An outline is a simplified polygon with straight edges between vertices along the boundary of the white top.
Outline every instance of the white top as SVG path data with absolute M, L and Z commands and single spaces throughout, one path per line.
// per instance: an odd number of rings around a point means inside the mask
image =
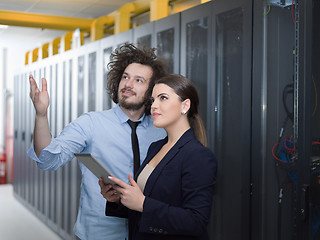
M 141 172 L 138 177 L 137 182 L 138 185 L 142 191 L 143 192 L 147 181 L 152 172 L 153 172 L 154 168 L 150 166 L 149 165 L 148 163 Z

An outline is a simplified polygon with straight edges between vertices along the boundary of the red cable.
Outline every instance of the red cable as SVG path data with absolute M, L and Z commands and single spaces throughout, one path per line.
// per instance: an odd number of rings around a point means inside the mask
M 275 155 L 274 150 L 275 147 L 281 143 L 277 143 L 273 146 L 272 150 L 272 154 L 275 159 L 279 161 L 285 163 L 289 163 L 287 162 L 282 160 Z
M 292 0 L 292 18 L 295 25 L 294 11 L 294 0 Z
M 291 156 L 291 158 L 294 154 L 292 153 L 296 150 L 295 146 L 294 148 L 291 148 L 287 146 L 287 142 L 291 143 L 292 136 L 287 136 L 284 141 L 284 146 L 288 152 Z M 275 159 L 279 161 L 285 163 L 289 163 L 286 161 L 284 161 L 276 156 L 274 152 L 275 147 L 281 143 L 278 143 L 274 144 L 274 145 L 272 149 L 272 154 Z M 316 141 L 312 141 L 312 145 L 315 145 L 320 144 L 320 142 Z
M 274 144 L 274 145 L 272 149 L 272 154 L 275 159 L 280 161 L 282 160 L 278 158 L 274 153 L 274 148 L 281 143 L 278 143 Z
M 289 142 L 290 144 L 292 137 L 293 136 L 288 136 L 285 138 L 284 145 L 284 146 L 288 152 L 292 152 L 296 150 L 296 148 L 295 147 L 291 148 L 287 146 L 287 142 Z M 288 139 L 289 137 L 289 141 Z

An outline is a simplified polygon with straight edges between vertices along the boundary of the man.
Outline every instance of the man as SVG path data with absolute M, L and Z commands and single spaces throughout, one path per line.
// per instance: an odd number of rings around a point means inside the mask
M 30 75 L 30 96 L 36 110 L 33 145 L 28 151 L 29 156 L 36 161 L 39 168 L 46 170 L 55 170 L 74 158 L 74 153 L 90 153 L 102 161 L 113 174 L 126 182 L 128 174 L 133 172 L 133 151 L 131 143 L 131 128 L 127 122 L 128 118 L 134 121 L 141 121 L 136 130 L 140 149 L 140 161 L 144 160 L 148 148 L 151 143 L 165 136 L 165 131 L 154 127 L 152 121 L 148 116 L 150 108 L 150 96 L 154 80 L 164 76 L 166 72 L 162 64 L 156 57 L 152 49 L 140 49 L 130 44 L 126 44 L 115 51 L 111 56 L 109 65 L 110 69 L 108 76 L 108 92 L 117 106 L 113 109 L 101 112 L 92 112 L 84 114 L 64 128 L 60 135 L 53 140 L 50 134 L 47 113 L 49 102 L 46 79 L 42 78 L 42 91 L 39 90 L 32 75 Z M 125 239 L 127 234 L 126 221 L 120 218 L 106 217 L 104 213 L 106 201 L 101 195 L 98 180 L 84 165 L 80 164 L 80 168 L 82 173 L 81 194 L 77 220 L 74 229 L 75 234 L 81 239 L 95 239 L 114 240 Z

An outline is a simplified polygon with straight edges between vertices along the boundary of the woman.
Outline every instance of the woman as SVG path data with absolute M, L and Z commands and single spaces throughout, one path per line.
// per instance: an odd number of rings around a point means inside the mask
M 151 144 L 146 158 L 136 175 L 135 181 L 130 173 L 129 178 L 131 186 L 114 177 L 109 177 L 115 184 L 106 185 L 100 180 L 101 193 L 108 201 L 106 209 L 106 215 L 111 216 L 128 217 L 129 223 L 129 240 L 156 239 L 198 239 L 209 239 L 206 229 L 210 216 L 217 165 L 216 160 L 212 152 L 206 146 L 206 138 L 204 128 L 198 112 L 199 99 L 195 88 L 191 81 L 180 75 L 172 74 L 158 80 L 153 88 L 152 97 L 151 113 L 153 117 L 155 126 L 166 130 L 167 134 L 166 138 Z

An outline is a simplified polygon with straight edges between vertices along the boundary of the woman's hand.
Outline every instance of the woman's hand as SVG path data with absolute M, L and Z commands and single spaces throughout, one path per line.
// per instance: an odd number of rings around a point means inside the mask
M 114 202 L 119 203 L 120 197 L 119 193 L 114 189 L 112 184 L 106 184 L 104 183 L 102 178 L 99 179 L 99 183 L 101 190 L 101 192 L 100 192 L 105 199 L 110 202 Z
M 129 180 L 131 185 L 129 185 L 118 179 L 112 176 L 109 176 L 109 179 L 113 181 L 116 184 L 112 187 L 120 194 L 121 203 L 130 209 L 141 212 L 143 211 L 143 205 L 145 198 L 140 188 L 134 180 L 131 173 L 130 175 L 129 173 Z

